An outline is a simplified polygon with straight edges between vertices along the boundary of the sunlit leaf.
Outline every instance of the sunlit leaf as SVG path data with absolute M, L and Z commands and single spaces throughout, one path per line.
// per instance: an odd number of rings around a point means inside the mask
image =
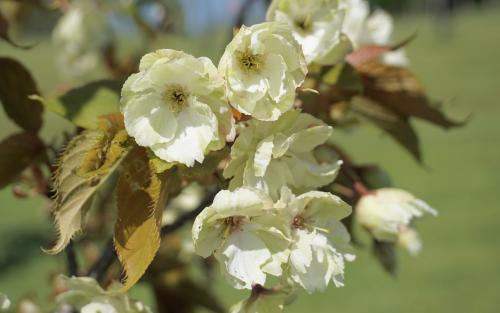
M 21 64 L 18 61 L 8 58 L 1 57 L 0 60 L 0 99 L 7 115 L 18 125 L 27 131 L 36 132 L 42 127 L 42 117 L 43 107 L 39 101 L 29 98 L 29 95 L 38 94 L 38 89 L 32 76 L 28 70 Z
M 84 159 L 78 172 L 79 175 L 88 177 L 102 174 L 108 172 L 130 147 L 130 138 L 124 128 L 123 119 L 121 115 L 115 116 L 108 116 L 100 119 L 99 128 L 99 137 L 96 143 L 87 151 Z
M 419 161 L 421 161 L 421 154 L 419 140 L 415 131 L 407 118 L 394 113 L 377 102 L 360 96 L 356 96 L 351 101 L 351 109 L 360 116 L 378 127 L 388 134 L 400 144 L 408 151 Z
M 105 115 L 119 113 L 119 99 L 122 82 L 113 80 L 99 80 L 73 89 L 62 95 L 57 98 L 49 98 L 31 97 L 39 100 L 50 110 L 58 114 L 72 122 L 78 126 L 89 129 L 96 129 L 99 125 L 99 117 Z
M 416 78 L 408 69 L 400 67 L 388 65 L 377 62 L 371 62 L 361 65 L 358 69 L 363 81 L 365 97 L 371 98 L 392 111 L 404 117 L 416 117 L 427 121 L 442 127 L 447 128 L 462 126 L 464 122 L 457 122 L 447 118 L 439 108 L 429 100 L 421 84 Z
M 166 187 L 150 165 L 146 150 L 137 146 L 129 154 L 125 160 L 118 182 L 117 192 L 118 202 L 118 216 L 115 228 L 114 241 L 116 252 L 125 272 L 125 279 L 123 291 L 129 290 L 142 276 L 151 263 L 160 246 L 160 223 L 167 196 Z
M 114 154 L 110 155 L 110 151 L 116 151 L 112 148 L 116 145 L 121 147 L 124 142 L 109 140 L 103 140 L 103 138 L 111 138 L 112 136 L 104 134 L 103 130 L 87 130 L 70 141 L 58 163 L 58 168 L 54 178 L 53 188 L 56 192 L 54 213 L 58 235 L 57 243 L 46 252 L 50 253 L 57 253 L 64 249 L 74 235 L 83 229 L 86 215 L 99 189 L 106 181 L 124 155 L 126 150 L 122 150 L 122 155 Z M 99 166 L 89 167 L 90 160 Z M 98 156 L 96 151 L 106 151 Z M 107 149 L 102 145 L 109 145 Z
M 34 134 L 28 132 L 25 132 L 12 135 L 0 142 L 0 189 L 7 185 L 15 178 L 27 167 L 40 157 L 45 148 L 43 142 Z

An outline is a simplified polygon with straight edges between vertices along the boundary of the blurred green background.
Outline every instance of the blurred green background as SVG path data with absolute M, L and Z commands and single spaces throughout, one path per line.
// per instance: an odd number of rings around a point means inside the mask
M 420 166 L 388 137 L 381 135 L 380 131 L 367 127 L 351 133 L 336 132 L 337 139 L 359 162 L 378 163 L 390 172 L 396 186 L 409 190 L 439 210 L 439 217 L 422 220 L 418 225 L 424 242 L 424 252 L 415 259 L 399 252 L 399 273 L 397 277 L 388 276 L 373 258 L 366 240 L 364 247 L 358 247 L 358 259 L 347 266 L 346 287 L 340 289 L 330 288 L 326 292 L 309 296 L 303 295 L 286 311 L 292 313 L 307 312 L 420 312 L 500 312 L 500 194 L 498 190 L 500 183 L 500 7 L 491 5 L 480 8 L 463 7 L 446 21 L 438 21 L 433 17 L 422 15 L 408 15 L 397 17 L 396 38 L 402 39 L 417 30 L 419 35 L 407 48 L 413 71 L 417 74 L 432 97 L 446 101 L 446 112 L 457 120 L 473 115 L 466 127 L 447 132 L 420 122 L 415 122 L 421 137 L 425 166 Z M 42 208 L 46 200 L 39 198 L 24 200 L 15 199 L 8 188 L 0 191 L 0 291 L 8 295 L 14 300 L 24 296 L 31 296 L 43 302 L 50 296 L 47 273 L 56 273 L 64 267 L 64 256 L 46 256 L 39 247 L 46 245 L 53 236 L 51 223 Z M 61 80 L 54 66 L 53 49 L 48 40 L 42 40 L 32 51 L 13 50 L 0 42 L 0 55 L 10 55 L 20 60 L 31 69 L 43 92 L 50 93 Z M 196 55 L 208 54 L 205 45 L 210 41 L 203 39 L 194 44 L 173 36 L 162 43 L 162 47 L 181 48 Z M 57 117 L 46 112 L 48 120 L 42 134 L 49 139 L 69 124 Z M 226 304 L 234 303 L 247 294 L 231 290 L 221 280 L 216 286 L 217 292 Z M 0 139 L 17 128 L 1 112 L 0 117 Z M 132 293 L 139 297 L 148 296 L 148 289 L 139 285 Z M 215 57 L 221 52 L 213 42 L 208 55 Z M 222 42 L 226 36 L 220 35 L 218 40 Z

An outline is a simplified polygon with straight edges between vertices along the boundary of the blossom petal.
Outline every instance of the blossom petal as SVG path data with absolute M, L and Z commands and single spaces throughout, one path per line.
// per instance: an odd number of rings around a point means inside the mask
M 170 141 L 165 143 L 153 145 L 151 148 L 156 155 L 167 162 L 178 162 L 189 166 L 193 166 L 195 161 L 200 163 L 203 162 L 206 149 L 212 140 L 216 139 L 218 127 L 217 120 L 214 114 L 207 105 L 194 100 L 177 117 L 178 124 L 177 131 L 174 138 Z

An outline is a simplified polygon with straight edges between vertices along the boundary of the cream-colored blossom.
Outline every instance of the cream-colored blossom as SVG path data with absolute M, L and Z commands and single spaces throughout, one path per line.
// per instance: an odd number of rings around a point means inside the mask
M 149 308 L 140 302 L 130 300 L 127 295 L 116 291 L 120 288 L 119 284 L 110 287 L 110 290 L 106 291 L 93 279 L 89 277 L 73 277 L 69 278 L 64 276 L 60 276 L 62 281 L 67 290 L 61 294 L 57 296 L 56 301 L 59 306 L 66 305 L 70 305 L 76 309 L 83 313 L 153 313 Z
M 192 167 L 196 161 L 202 163 L 207 152 L 220 149 L 225 145 L 226 139 L 230 140 L 233 133 L 233 119 L 229 107 L 223 97 L 223 82 L 217 75 L 217 70 L 208 58 L 197 58 L 180 51 L 165 49 L 144 55 L 139 66 L 139 73 L 133 74 L 127 79 L 122 89 L 121 110 L 124 116 L 126 129 L 139 145 L 148 147 L 161 159 L 168 162 L 178 162 Z
M 113 35 L 111 27 L 107 20 L 104 12 L 98 8 L 96 1 L 92 0 L 78 0 L 72 2 L 69 8 L 59 20 L 53 31 L 53 40 L 55 44 L 57 53 L 57 62 L 64 73 L 77 77 L 82 76 L 93 70 L 95 70 L 100 60 L 103 49 L 109 44 L 112 39 Z
M 394 25 L 392 15 L 381 9 L 377 9 L 370 14 L 369 5 L 366 0 L 341 0 L 341 5 L 346 11 L 346 15 L 344 20 L 343 31 L 352 42 L 355 48 L 372 45 L 387 46 L 391 45 Z M 382 57 L 382 61 L 387 64 L 401 66 L 407 66 L 409 62 L 403 49 L 387 52 Z
M 265 285 L 267 275 L 282 276 L 282 265 L 288 258 L 288 241 L 282 229 L 284 223 L 275 212 L 271 198 L 261 191 L 247 188 L 241 188 L 234 191 L 222 190 L 216 196 L 212 205 L 206 208 L 197 216 L 192 230 L 195 252 L 204 258 L 214 254 L 220 265 L 222 271 L 233 287 L 240 289 L 251 289 L 254 284 Z
M 349 244 L 350 236 L 341 220 L 351 214 L 351 207 L 338 197 L 326 192 L 314 191 L 308 192 L 298 196 L 293 195 L 287 188 L 283 188 L 280 201 L 275 205 L 282 208 L 282 213 L 286 216 L 287 224 L 291 230 L 291 238 L 290 257 L 288 266 L 291 279 L 310 293 L 324 290 L 331 281 L 337 287 L 343 287 L 343 282 L 345 261 L 353 261 L 355 257 Z
M 82 313 L 120 313 L 111 305 L 106 303 L 92 302 L 82 307 L 80 311 Z
M 355 48 L 359 47 L 361 38 L 365 28 L 365 22 L 369 15 L 370 11 L 368 2 L 365 0 L 340 0 L 340 7 L 345 11 L 345 15 L 343 23 L 342 31 L 346 34 L 351 41 Z
M 411 194 L 403 190 L 392 188 L 383 188 L 374 191 L 362 197 L 356 206 L 356 218 L 359 224 L 368 230 L 374 238 L 381 241 L 398 242 L 402 245 L 412 254 L 416 254 L 421 249 L 421 245 L 418 235 L 412 227 L 413 220 L 421 217 L 425 214 L 437 215 L 437 211 L 432 208 L 424 202 Z
M 5 311 L 9 309 L 11 305 L 11 301 L 10 300 L 5 294 L 1 293 L 0 294 L 0 311 Z
M 247 27 L 243 26 L 228 45 L 219 63 L 219 71 L 226 81 L 227 96 L 232 106 L 241 112 L 260 120 L 273 121 L 277 119 L 285 112 L 291 109 L 294 105 L 296 88 L 301 85 L 305 78 L 307 71 L 306 63 L 300 46 L 294 38 L 290 28 L 286 23 L 268 22 Z
M 299 42 L 302 47 L 307 63 L 329 64 L 333 64 L 342 60 L 346 53 L 350 51 L 351 45 L 349 41 L 341 32 L 345 11 L 339 7 L 339 0 L 333 0 L 311 1 L 307 0 L 274 0 L 270 6 L 267 15 L 267 20 L 272 21 L 285 22 L 292 28 L 295 39 Z
M 338 171 L 340 162 L 319 164 L 313 154 L 313 150 L 318 146 L 326 142 L 332 133 L 332 128 L 326 125 L 320 120 L 308 114 L 297 111 L 288 111 L 277 122 L 265 122 L 253 120 L 249 121 L 247 126 L 242 129 L 231 150 L 231 159 L 227 167 L 224 171 L 224 176 L 231 179 L 229 187 L 233 189 L 242 186 L 249 186 L 263 190 L 277 200 L 282 186 L 288 186 L 296 193 L 301 193 L 332 183 Z

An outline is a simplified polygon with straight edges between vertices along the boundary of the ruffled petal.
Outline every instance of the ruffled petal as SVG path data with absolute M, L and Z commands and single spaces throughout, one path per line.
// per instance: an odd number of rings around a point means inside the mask
M 170 141 L 165 143 L 153 145 L 151 148 L 158 157 L 168 162 L 178 162 L 186 165 L 190 167 L 193 166 L 195 161 L 202 163 L 204 159 L 205 152 L 210 142 L 217 138 L 218 125 L 216 117 L 207 105 L 194 100 L 177 116 L 178 127 L 174 138 Z

